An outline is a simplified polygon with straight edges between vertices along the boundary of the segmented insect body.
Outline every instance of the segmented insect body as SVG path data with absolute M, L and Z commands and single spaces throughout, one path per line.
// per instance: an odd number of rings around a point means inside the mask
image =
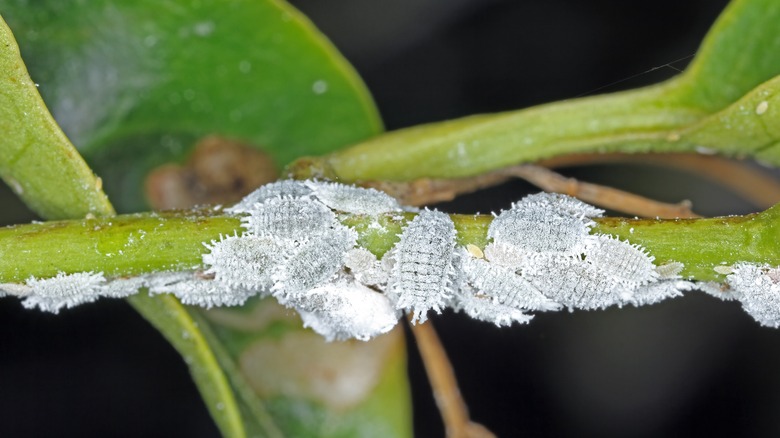
M 511 245 L 524 251 L 535 252 L 565 252 L 576 248 L 588 235 L 588 224 L 581 219 L 575 216 L 561 214 L 552 210 L 526 206 L 521 203 L 517 203 L 509 210 L 502 211 L 492 222 L 488 230 L 488 237 L 494 239 L 495 243 Z
M 335 210 L 356 214 L 376 215 L 385 213 L 401 211 L 401 207 L 396 200 L 385 193 L 371 188 L 364 188 L 335 183 L 312 181 L 307 181 L 306 186 L 312 190 L 314 196 L 324 204 L 329 207 Z
M 658 276 L 653 263 L 653 257 L 649 256 L 639 247 L 609 236 L 601 235 L 591 240 L 584 250 L 585 261 L 600 271 L 610 276 L 617 282 L 632 289 L 656 280 Z
M 327 232 L 330 228 L 336 224 L 336 216 L 329 208 L 318 202 L 305 198 L 272 198 L 261 204 L 255 204 L 249 215 L 241 218 L 242 224 L 252 234 L 257 236 L 300 241 L 310 238 L 314 234 Z
M 356 232 L 344 226 L 340 225 L 327 233 L 303 242 L 286 260 L 284 264 L 273 274 L 274 285 L 272 289 L 273 294 L 284 304 L 288 300 L 293 299 L 305 292 L 328 281 L 344 266 L 343 258 L 345 253 L 355 245 L 357 237 Z
M 426 313 L 430 310 L 440 311 L 452 294 L 451 286 L 454 274 L 453 264 L 456 232 L 452 221 L 446 214 L 436 211 L 423 210 L 407 226 L 402 233 L 399 241 L 395 246 L 394 257 L 395 261 L 389 282 L 389 295 L 395 300 L 397 309 L 413 310 L 413 322 L 424 322 L 427 318 Z
M 95 301 L 100 296 L 102 288 L 106 281 L 102 273 L 84 272 L 68 274 L 60 272 L 54 277 L 43 279 L 29 278 L 25 284 L 31 288 L 30 294 L 25 297 L 22 303 L 25 308 L 38 308 L 43 311 L 51 312 L 57 314 L 62 307 L 70 308 L 78 305 Z
M 474 258 L 464 253 L 461 257 L 463 270 L 467 280 L 477 291 L 491 298 L 498 303 L 516 309 L 524 309 L 550 311 L 560 310 L 561 306 L 544 295 L 528 281 L 511 270 L 480 259 Z
M 214 280 L 229 287 L 235 287 L 258 291 L 268 291 L 273 284 L 272 275 L 284 262 L 287 249 L 275 239 L 250 235 L 224 237 L 219 241 L 213 241 L 205 246 L 211 251 L 202 256 L 203 262 L 207 267 L 206 274 L 214 275 Z
M 226 212 L 235 214 L 242 213 L 248 213 L 252 211 L 256 204 L 262 204 L 271 199 L 284 197 L 289 198 L 301 198 L 310 194 L 311 190 L 302 181 L 288 180 L 284 180 L 264 185 L 246 196 L 240 202 L 229 208 L 225 209 Z
M 673 261 L 655 267 L 655 270 L 658 275 L 658 279 L 668 279 L 677 278 L 682 271 L 684 267 L 683 263 Z
M 358 283 L 345 281 L 339 281 L 315 288 L 309 291 L 297 301 L 301 304 L 297 307 L 305 326 L 310 327 L 329 341 L 336 340 L 344 340 L 353 338 L 365 341 L 393 329 L 398 320 L 399 316 L 397 311 L 386 296 Z
M 562 303 L 570 308 L 585 309 L 592 309 L 603 308 L 624 302 L 631 297 L 632 290 L 620 285 L 612 277 L 591 264 L 585 263 L 577 257 L 553 256 L 535 257 L 532 264 L 526 272 L 526 276 L 542 293 L 556 302 Z
M 499 327 L 504 326 L 509 326 L 515 323 L 527 323 L 534 318 L 514 307 L 501 304 L 489 297 L 485 296 L 481 296 L 472 288 L 465 286 L 460 289 L 452 303 L 453 310 L 462 311 L 470 317 L 479 320 L 492 323 Z
M 734 292 L 737 299 L 742 303 L 743 309 L 762 325 L 776 328 L 780 326 L 780 284 L 777 280 L 780 276 L 780 267 L 771 267 L 767 265 L 759 265 L 747 263 L 738 263 L 733 266 L 733 272 L 727 276 L 727 281 Z
M 148 274 L 134 277 L 110 279 L 101 289 L 100 295 L 103 296 L 113 298 L 124 298 L 133 295 L 138 292 L 139 289 L 148 285 Z
M 177 272 L 149 278 L 149 292 L 153 294 L 168 293 L 175 295 L 184 304 L 210 308 L 216 306 L 235 306 L 243 304 L 251 296 L 255 295 L 254 291 L 234 286 L 227 286 L 210 279 L 201 277 L 195 272 Z

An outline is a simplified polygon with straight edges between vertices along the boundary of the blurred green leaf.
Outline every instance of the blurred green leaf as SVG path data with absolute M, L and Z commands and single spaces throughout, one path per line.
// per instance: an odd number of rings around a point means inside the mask
M 633 153 L 650 152 L 703 152 L 755 157 L 780 166 L 780 156 L 771 146 L 779 141 L 776 128 L 778 123 L 772 78 L 780 74 L 780 40 L 777 36 L 777 26 L 780 21 L 780 3 L 775 0 L 734 0 L 721 15 L 705 39 L 695 59 L 682 75 L 658 85 L 631 91 L 564 101 L 506 113 L 474 116 L 395 131 L 322 157 L 300 159 L 289 168 L 291 174 L 299 177 L 316 176 L 346 181 L 373 180 L 409 180 L 428 177 L 445 178 L 473 176 L 503 167 L 569 154 L 611 152 Z M 756 105 L 767 100 L 768 110 L 763 113 Z M 735 104 L 738 99 L 750 105 Z
M 269 153 L 280 167 L 299 155 L 324 153 L 380 132 L 379 117 L 361 81 L 342 57 L 304 17 L 283 2 L 238 0 L 194 2 L 185 8 L 180 2 L 147 0 L 117 4 L 108 1 L 36 2 L 0 0 L 0 8 L 19 38 L 27 62 L 58 122 L 104 179 L 107 191 L 123 211 L 143 208 L 142 183 L 149 170 L 170 161 L 182 161 L 198 138 L 212 134 L 243 140 Z M 208 312 L 183 306 L 174 299 L 138 295 L 129 301 L 166 336 L 186 360 L 210 411 L 225 436 L 409 436 L 412 429 L 402 332 L 398 330 L 369 343 L 326 343 L 321 337 L 301 328 L 300 319 L 270 301 L 256 301 L 240 309 L 218 309 Z
M 4 133 L 0 142 L 0 167 L 4 168 L 3 177 L 43 218 L 81 218 L 91 213 L 97 216 L 110 216 L 115 213 L 104 193 L 100 189 L 95 176 L 53 120 L 27 73 L 12 35 L 4 21 L 0 18 L 0 46 L 3 50 L 0 62 L 0 74 L 4 80 L 4 86 L 0 90 L 0 127 Z M 219 400 L 224 409 L 210 409 L 221 430 L 228 436 L 244 436 L 244 428 L 231 390 L 212 352 L 204 342 L 191 317 L 179 302 L 169 297 L 138 296 L 133 299 L 135 306 L 159 328 L 164 328 L 165 333 L 191 366 L 192 373 L 206 399 Z M 181 333 L 189 333 L 189 341 L 182 339 Z M 36 258 L 40 261 L 44 258 L 39 254 Z
M 210 0 L 188 2 L 143 0 L 134 2 L 90 1 L 44 1 L 0 0 L 0 8 L 19 41 L 26 61 L 52 114 L 90 164 L 104 176 L 105 189 L 120 212 L 147 209 L 143 197 L 143 178 L 151 168 L 172 161 L 183 161 L 196 139 L 211 134 L 243 140 L 270 153 L 279 167 L 304 154 L 322 154 L 381 132 L 381 123 L 368 92 L 351 67 L 307 19 L 282 1 Z
M 20 56 L 16 41 L 4 21 L 0 17 L 0 134 L 0 176 L 29 207 L 43 217 L 50 219 L 78 218 L 90 213 L 97 216 L 113 215 L 113 209 L 101 188 L 98 180 L 52 118 L 38 92 L 36 84 L 31 80 Z

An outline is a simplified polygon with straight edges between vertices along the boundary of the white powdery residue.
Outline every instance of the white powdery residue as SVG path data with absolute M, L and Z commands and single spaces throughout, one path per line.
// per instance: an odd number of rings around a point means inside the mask
M 389 272 L 383 268 L 382 263 L 378 260 L 374 254 L 362 247 L 357 247 L 348 251 L 344 257 L 345 266 L 349 269 L 357 281 L 361 284 L 375 286 L 385 284 L 388 280 Z
M 388 285 L 388 294 L 398 309 L 413 311 L 412 322 L 423 322 L 427 320 L 427 313 L 430 309 L 439 313 L 452 295 L 452 284 L 455 273 L 455 244 L 456 232 L 452 220 L 443 212 L 423 210 L 407 225 L 394 248 L 394 264 Z
M 584 249 L 585 262 L 592 265 L 598 270 L 614 279 L 618 283 L 632 289 L 653 282 L 659 277 L 653 262 L 654 258 L 645 253 L 643 248 L 606 235 L 598 235 L 588 241 Z
M 149 292 L 153 294 L 169 293 L 175 295 L 184 304 L 208 308 L 219 306 L 236 306 L 242 304 L 256 292 L 241 288 L 226 286 L 213 280 L 200 277 L 196 272 L 190 271 L 182 272 L 158 273 L 147 277 Z
M 292 251 L 292 247 L 288 248 L 271 238 L 248 235 L 238 236 L 235 235 L 224 237 L 219 241 L 213 241 L 209 244 L 204 244 L 211 252 L 202 255 L 202 259 L 207 268 L 205 273 L 214 276 L 215 281 L 228 286 L 242 288 L 260 292 L 268 291 L 273 285 L 272 274 L 284 263 L 287 251 Z
M 684 291 L 689 291 L 697 287 L 694 283 L 679 279 L 668 279 L 652 282 L 642 286 L 634 290 L 632 297 L 628 301 L 633 305 L 638 306 L 655 304 L 666 299 L 682 296 Z
M 353 338 L 365 341 L 391 330 L 397 323 L 400 315 L 386 296 L 358 283 L 345 281 L 338 281 L 308 291 L 298 299 L 296 307 L 306 327 L 310 327 L 316 332 L 324 336 L 328 341 L 339 340 L 345 340 Z
M 306 186 L 311 189 L 315 197 L 327 206 L 335 210 L 356 214 L 377 215 L 385 213 L 396 212 L 402 211 L 401 207 L 395 199 L 383 192 L 372 188 L 364 188 L 337 183 L 314 181 L 305 181 Z
M 508 268 L 515 269 L 519 269 L 527 255 L 523 253 L 523 251 L 512 245 L 493 242 L 487 245 L 484 251 L 484 255 L 487 260 L 494 264 Z
M 2 283 L 0 286 L 0 297 L 8 296 L 12 296 L 23 297 L 28 295 L 32 292 L 32 288 L 25 284 L 13 283 Z
M 524 268 L 523 275 L 546 296 L 572 309 L 582 309 L 586 310 L 604 308 L 612 305 L 624 303 L 630 299 L 633 291 L 625 286 L 620 284 L 610 275 L 592 264 L 586 263 L 578 257 L 572 257 L 549 254 L 533 257 Z
M 762 101 L 756 106 L 755 110 L 755 114 L 758 115 L 763 115 L 768 110 L 769 106 L 769 102 L 767 101 Z
M 262 204 L 271 199 L 283 197 L 300 198 L 308 196 L 312 191 L 302 182 L 294 180 L 283 180 L 264 185 L 252 192 L 243 198 L 240 202 L 229 208 L 225 209 L 225 211 L 232 214 L 245 213 L 250 213 L 256 204 Z
M 315 287 L 322 285 L 332 278 L 344 265 L 344 254 L 356 245 L 357 233 L 353 230 L 340 224 L 329 232 L 303 242 L 287 259 L 285 263 L 273 274 L 274 284 L 272 288 L 272 294 L 284 305 L 290 300 L 295 300 L 298 296 Z
M 495 243 L 505 244 L 514 246 L 524 251 L 535 252 L 567 252 L 575 249 L 587 238 L 590 225 L 590 221 L 578 216 L 560 212 L 543 206 L 538 202 L 525 205 L 522 201 L 514 204 L 510 210 L 502 211 L 492 222 L 488 230 L 488 237 L 493 239 Z
M 544 311 L 555 311 L 560 310 L 562 306 L 543 295 L 539 290 L 528 281 L 510 269 L 496 265 L 484 260 L 472 257 L 464 251 L 461 256 L 462 266 L 466 279 L 480 294 L 485 295 L 500 304 L 517 309 L 539 310 Z
M 733 267 L 729 265 L 719 265 L 713 267 L 713 271 L 714 271 L 719 274 L 723 275 L 727 275 L 732 273 L 733 271 Z
M 468 287 L 462 287 L 453 304 L 453 309 L 457 311 L 462 311 L 470 317 L 479 320 L 492 323 L 499 327 L 506 326 L 510 326 L 514 323 L 524 324 L 533 319 L 533 315 L 529 315 L 516 308 L 498 303 L 489 297 L 477 295 L 474 290 Z
M 695 288 L 709 295 L 724 301 L 733 301 L 737 299 L 736 291 L 730 288 L 726 284 L 715 282 L 697 282 Z
M 43 279 L 29 278 L 26 283 L 31 289 L 31 293 L 25 297 L 22 303 L 25 308 L 36 308 L 57 314 L 62 307 L 70 308 L 81 304 L 95 301 L 100 295 L 101 290 L 106 281 L 102 273 L 83 272 L 70 274 L 60 272 L 54 277 Z
M 746 263 L 738 263 L 733 266 L 733 272 L 727 276 L 727 281 L 736 294 L 737 299 L 742 303 L 743 309 L 762 325 L 776 328 L 780 326 L 780 280 L 780 268 Z
M 296 198 L 286 197 L 269 199 L 262 204 L 255 204 L 249 215 L 241 218 L 242 223 L 249 233 L 258 236 L 263 236 L 278 239 L 286 239 L 300 241 L 305 240 L 318 233 L 325 233 L 336 224 L 336 216 L 330 209 L 321 203 L 305 198 Z

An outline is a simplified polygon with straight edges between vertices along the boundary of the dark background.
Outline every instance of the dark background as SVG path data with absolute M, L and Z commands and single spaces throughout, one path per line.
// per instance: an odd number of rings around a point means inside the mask
M 652 307 L 538 315 L 530 325 L 501 329 L 450 313 L 432 318 L 451 356 L 473 417 L 501 436 L 555 437 L 777 436 L 780 432 L 780 331 L 760 327 L 734 303 L 723 303 L 697 292 Z M 493 0 L 295 0 L 296 4 L 329 36 L 362 75 L 378 103 L 388 130 L 470 114 L 514 109 L 550 101 L 641 86 L 667 79 L 685 66 L 708 28 L 727 2 L 722 0 L 628 2 L 600 0 L 505 1 Z M 106 300 L 55 315 L 23 310 L 16 300 L 0 300 L 0 436 L 214 436 L 218 435 L 190 379 L 183 361 L 160 335 L 123 302 Z M 698 212 L 708 215 L 742 213 L 755 210 L 720 188 L 673 171 L 641 166 L 597 167 L 564 171 L 579 178 L 626 188 L 664 201 L 692 200 Z M 410 342 L 410 374 L 414 393 L 416 433 L 423 438 L 444 435 L 414 343 Z M 535 189 L 522 183 L 512 183 L 438 207 L 453 212 L 495 211 Z M 3 187 L 0 214 L 5 223 L 20 223 L 32 218 Z

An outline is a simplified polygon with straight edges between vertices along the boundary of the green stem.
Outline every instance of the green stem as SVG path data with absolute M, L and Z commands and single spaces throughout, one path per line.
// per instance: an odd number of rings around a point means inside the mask
M 780 203 L 761 213 L 739 216 L 699 219 L 686 219 L 666 220 L 607 218 L 598 219 L 594 232 L 614 235 L 647 248 L 657 264 L 662 264 L 673 261 L 684 263 L 683 276 L 703 281 L 722 280 L 725 276 L 714 272 L 713 267 L 721 265 L 731 265 L 738 262 L 767 263 L 773 265 L 780 265 L 780 248 L 776 245 L 780 238 Z
M 363 180 L 379 180 L 400 181 L 421 178 L 452 178 L 476 175 L 499 168 L 576 152 L 610 151 L 635 152 L 651 150 L 656 143 L 664 143 L 670 131 L 692 124 L 708 115 L 699 108 L 682 104 L 677 98 L 680 80 L 633 91 L 553 103 L 508 113 L 474 116 L 395 131 L 322 157 L 309 157 L 293 163 L 288 171 L 296 178 L 315 176 L 348 182 Z
M 205 251 L 202 243 L 219 238 L 220 234 L 231 234 L 239 229 L 240 223 L 237 218 L 228 216 L 210 216 L 207 211 L 190 212 L 149 213 L 80 220 L 57 221 L 0 228 L 0 282 L 19 282 L 32 276 L 43 278 L 54 276 L 59 272 L 101 271 L 107 276 L 135 275 L 147 272 L 191 269 L 201 265 L 200 255 Z
M 0 228 L 0 282 L 20 282 L 32 276 L 43 278 L 54 276 L 59 272 L 101 271 L 108 276 L 125 276 L 157 271 L 195 269 L 202 267 L 201 256 L 207 249 L 202 245 L 221 236 L 242 231 L 239 219 L 207 210 L 196 211 L 126 215 L 109 218 L 51 222 Z M 707 281 L 723 279 L 712 267 L 740 262 L 767 263 L 780 266 L 780 252 L 776 245 L 780 235 L 780 204 L 758 214 L 707 219 L 659 220 L 612 218 L 599 218 L 592 232 L 615 235 L 646 248 L 659 264 L 675 261 L 685 264 L 683 275 L 691 279 Z M 395 244 L 404 225 L 415 214 L 409 213 L 401 216 L 389 215 L 374 219 L 365 216 L 345 215 L 340 220 L 358 231 L 360 245 L 381 256 Z M 482 248 L 487 244 L 487 229 L 492 219 L 490 215 L 452 215 L 461 245 L 472 244 Z

